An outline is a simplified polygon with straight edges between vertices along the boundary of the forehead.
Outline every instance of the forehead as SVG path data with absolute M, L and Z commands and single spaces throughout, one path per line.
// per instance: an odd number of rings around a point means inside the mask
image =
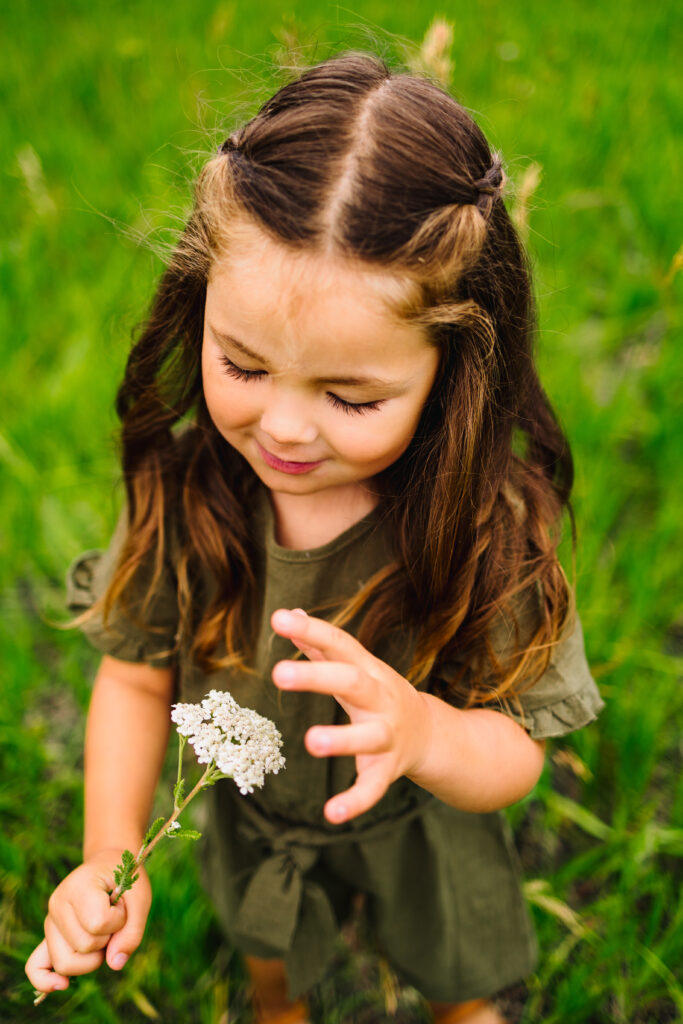
M 333 327 L 336 343 L 357 348 L 359 340 L 375 338 L 378 344 L 391 338 L 395 343 L 410 341 L 421 347 L 430 342 L 425 332 L 408 323 L 404 311 L 414 305 L 417 288 L 412 279 L 333 254 L 308 249 L 296 250 L 275 241 L 253 224 L 240 224 L 232 236 L 229 252 L 212 265 L 207 290 L 207 313 L 213 326 L 222 329 L 221 320 L 248 332 L 256 341 L 261 331 L 272 337 L 274 331 L 281 342 L 294 337 L 325 345 Z

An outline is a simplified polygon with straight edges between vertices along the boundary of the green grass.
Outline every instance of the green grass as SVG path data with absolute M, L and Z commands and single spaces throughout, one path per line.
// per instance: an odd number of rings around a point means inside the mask
M 284 24 L 312 57 L 335 45 L 373 40 L 387 52 L 422 36 L 433 12 L 379 0 L 366 0 L 353 10 L 302 0 L 283 6 L 268 0 L 254 9 L 234 3 L 42 3 L 5 5 L 0 14 L 3 194 L 0 206 L 0 410 L 0 661 L 3 670 L 0 721 L 0 1019 L 113 1022 L 154 1020 L 215 1023 L 245 1019 L 240 964 L 221 944 L 188 849 L 176 844 L 154 859 L 155 902 L 144 945 L 120 977 L 104 970 L 33 1010 L 22 963 L 39 938 L 49 891 L 79 858 L 82 729 L 96 657 L 79 637 L 48 625 L 60 609 L 63 574 L 71 557 L 106 540 L 116 509 L 112 400 L 133 325 L 141 318 L 161 265 L 157 255 L 187 207 L 189 174 L 231 123 L 267 94 Z M 674 214 L 679 188 L 675 144 L 682 113 L 675 66 L 682 26 L 676 3 L 547 4 L 449 1 L 437 11 L 455 22 L 453 87 L 500 150 L 516 183 L 533 160 L 544 172 L 531 209 L 529 243 L 536 267 L 542 331 L 538 353 L 544 379 L 573 444 L 577 467 L 575 504 L 578 521 L 577 591 L 591 661 L 608 706 L 598 725 L 553 744 L 542 780 L 532 795 L 512 810 L 542 952 L 523 1021 L 638 1024 L 683 1020 L 683 913 L 680 902 L 683 802 L 680 762 L 683 549 L 676 490 L 681 464 L 681 276 L 668 273 L 683 239 Z M 364 1012 L 345 968 L 316 995 L 319 1020 L 391 1018 L 391 984 L 368 968 Z M 397 1021 L 412 1006 L 409 993 L 399 999 Z

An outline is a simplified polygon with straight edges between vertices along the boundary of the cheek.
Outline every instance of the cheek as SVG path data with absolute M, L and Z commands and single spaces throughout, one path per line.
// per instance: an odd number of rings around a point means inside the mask
M 249 390 L 249 386 L 237 381 L 233 381 L 218 369 L 204 366 L 203 375 L 203 389 L 207 408 L 212 419 L 219 429 L 238 429 L 253 421 L 255 414 L 254 396 Z
M 350 460 L 363 464 L 368 464 L 398 458 L 408 445 L 412 437 L 415 424 L 406 416 L 405 411 L 396 410 L 390 414 L 386 413 L 379 417 L 371 412 L 354 418 L 350 423 L 339 428 L 339 445 Z

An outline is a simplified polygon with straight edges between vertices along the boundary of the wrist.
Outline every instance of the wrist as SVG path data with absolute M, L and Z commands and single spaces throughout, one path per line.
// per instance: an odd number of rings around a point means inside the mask
M 410 779 L 418 784 L 424 775 L 434 737 L 434 724 L 432 702 L 434 698 L 423 692 L 414 688 L 413 692 L 415 697 L 414 706 L 411 710 L 411 730 L 412 742 L 406 770 L 404 774 Z
M 131 833 L 115 840 L 91 841 L 84 842 L 83 849 L 83 862 L 114 857 L 119 861 L 124 850 L 128 849 L 136 856 L 142 844 L 144 837 L 138 833 Z

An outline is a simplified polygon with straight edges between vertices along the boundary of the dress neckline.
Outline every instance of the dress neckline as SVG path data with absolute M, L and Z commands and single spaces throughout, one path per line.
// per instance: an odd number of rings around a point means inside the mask
M 275 538 L 275 514 L 267 490 L 261 487 L 259 497 L 260 511 L 264 527 L 264 546 L 268 557 L 286 562 L 308 564 L 315 561 L 321 561 L 343 549 L 370 531 L 380 523 L 382 516 L 381 501 L 367 514 L 325 544 L 305 549 L 294 549 L 280 545 Z

